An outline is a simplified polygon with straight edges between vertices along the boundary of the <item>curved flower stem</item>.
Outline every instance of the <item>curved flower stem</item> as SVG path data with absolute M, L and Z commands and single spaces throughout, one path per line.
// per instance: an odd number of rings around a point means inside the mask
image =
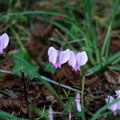
M 82 114 L 82 120 L 86 120 L 85 116 L 84 112 L 85 114 L 84 109 L 84 98 L 83 100 L 84 95 L 84 91 L 85 81 L 85 77 L 83 75 L 82 82 L 82 86 L 81 99 L 81 104 L 82 112 L 81 110 Z
M 59 82 L 59 86 L 58 93 L 60 97 L 61 88 L 60 84 L 61 84 L 60 72 L 59 68 L 58 70 Z

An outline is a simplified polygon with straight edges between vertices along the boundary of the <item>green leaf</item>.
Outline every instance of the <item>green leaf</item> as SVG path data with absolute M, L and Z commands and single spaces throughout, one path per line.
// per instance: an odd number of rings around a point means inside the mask
M 88 32 L 91 34 L 92 38 L 93 46 L 95 51 L 93 52 L 95 52 L 95 56 L 98 63 L 100 62 L 100 55 L 98 45 L 98 40 L 95 28 L 92 22 L 93 22 L 92 19 L 92 9 L 93 7 L 92 6 L 93 2 L 89 0 L 84 0 L 83 3 L 84 3 L 84 7 L 86 16 L 86 20 L 89 30 Z
M 0 119 L 13 120 L 29 120 L 24 118 L 19 118 L 10 114 L 3 111 L 0 111 Z
M 29 60 L 25 57 L 27 56 L 23 53 L 24 54 L 20 53 L 16 53 L 18 54 L 14 54 L 13 57 L 14 61 L 14 65 L 12 69 L 12 73 L 18 76 L 21 76 L 22 71 L 23 72 L 28 74 L 28 76 L 29 74 L 31 78 L 35 78 L 36 76 L 37 71 L 38 73 L 38 67 L 36 65 L 30 64 L 27 62 Z
M 115 17 L 116 10 L 119 4 L 118 5 L 119 1 L 120 0 L 116 0 L 114 6 L 113 7 L 112 14 L 111 12 L 112 17 L 109 25 L 107 33 L 105 37 L 102 49 L 101 53 L 103 57 L 104 56 L 106 59 L 108 56 L 110 45 L 111 37 L 112 29 Z
M 27 59 L 31 59 L 31 58 L 28 52 L 27 51 L 27 50 L 22 41 L 18 33 L 12 28 L 11 29 L 11 30 L 14 36 L 17 43 L 21 49 L 21 51 L 25 53 L 27 55 L 25 56 L 29 58 Z
M 93 74 L 100 71 L 100 70 L 104 69 L 110 65 L 111 63 L 112 65 L 112 61 L 113 63 L 116 59 L 120 58 L 120 52 L 119 52 L 115 54 L 106 59 L 99 64 L 98 64 L 95 66 L 87 70 L 86 74 L 84 75 L 89 76 Z
M 13 55 L 14 65 L 12 70 L 13 74 L 20 76 L 21 76 L 21 74 L 23 71 L 25 75 L 26 74 L 28 77 L 29 75 L 31 79 L 36 78 L 40 80 L 47 88 L 59 101 L 62 105 L 63 103 L 60 99 L 59 95 L 57 93 L 53 88 L 48 82 L 48 81 L 43 78 L 38 72 L 38 68 L 37 65 L 30 64 L 25 58 L 24 60 L 25 55 L 24 57 L 24 52 L 23 54 L 21 53 L 22 54 L 17 54 Z
M 56 69 L 50 64 L 45 64 L 44 71 L 49 72 L 53 74 L 55 73 Z
M 35 120 L 41 120 L 42 119 L 49 120 L 48 116 L 48 112 L 44 110 L 46 109 L 42 108 L 44 109 L 34 108 L 33 112 L 34 110 L 34 114 L 35 112 L 39 117 Z
M 120 65 L 115 65 L 117 66 L 110 66 L 109 69 L 112 70 L 116 71 L 120 71 Z

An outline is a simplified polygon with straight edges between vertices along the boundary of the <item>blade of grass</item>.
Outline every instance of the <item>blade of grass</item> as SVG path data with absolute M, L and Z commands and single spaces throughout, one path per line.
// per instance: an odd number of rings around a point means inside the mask
M 94 50 L 96 58 L 96 60 L 99 64 L 100 60 L 100 55 L 99 51 L 98 47 L 99 49 L 98 45 L 98 41 L 96 32 L 94 27 L 92 23 L 92 14 L 91 16 L 92 9 L 92 5 L 91 7 L 92 3 L 91 2 L 93 1 L 88 0 L 84 0 L 84 7 L 86 11 L 85 10 L 86 14 L 86 17 L 88 25 L 90 29 L 89 33 L 90 31 L 92 36 L 93 42 Z
M 25 15 L 36 15 L 34 14 L 39 15 L 50 15 L 57 16 L 61 16 L 65 18 L 69 21 L 71 21 L 70 17 L 69 17 L 65 15 L 61 14 L 51 11 L 23 11 L 25 12 L 20 12 L 5 14 L 1 15 L 0 19 L 2 19 L 6 17 L 12 16 Z M 68 29 L 67 29 L 63 26 L 62 26 L 56 22 L 55 21 L 53 22 L 54 21 L 49 21 L 49 19 L 47 19 L 49 22 L 55 25 L 61 29 L 70 36 L 73 40 L 76 39 L 74 35 L 70 33 Z M 89 41 L 91 40 L 87 40 L 89 38 L 86 38 L 86 34 L 85 36 L 84 32 L 81 31 L 83 30 L 79 29 L 82 35 L 84 35 L 85 40 L 86 42 L 87 39 L 86 46 L 87 44 L 91 44 L 90 43 Z M 94 65 L 95 63 L 93 58 L 92 55 L 89 55 L 91 63 Z
M 52 11 L 24 11 L 20 12 L 16 12 L 12 13 L 12 12 L 0 14 L 0 19 L 5 19 L 3 18 L 13 16 L 26 15 L 46 15 L 59 16 L 63 17 L 68 18 L 66 15 L 60 14 L 56 12 Z
M 99 64 L 87 70 L 85 76 L 89 76 L 95 73 L 100 71 L 106 67 L 110 64 L 112 64 L 112 62 L 119 58 L 120 58 L 120 52 L 119 52 L 115 54 L 106 59 L 104 60 L 106 61 L 103 61 Z
M 112 65 L 119 63 L 120 63 L 120 56 L 119 58 L 112 62 Z
M 109 50 L 111 38 L 112 27 L 114 22 L 115 14 L 117 7 L 119 4 L 118 5 L 119 0 L 116 0 L 112 11 L 112 16 L 111 21 L 109 25 L 107 33 L 104 40 L 103 46 L 101 51 L 101 55 L 105 57 L 106 59 L 108 56 Z
M 75 35 L 68 30 L 70 29 L 65 27 L 65 26 L 58 22 L 54 20 L 50 19 L 46 19 L 46 17 L 41 17 L 40 20 L 48 22 L 52 24 L 53 25 L 54 25 L 60 29 L 68 35 L 71 39 L 69 40 L 73 39 L 72 40 L 78 39 L 74 36 Z
M 111 35 L 113 22 L 113 19 L 112 19 L 110 24 L 109 25 L 107 33 L 105 37 L 102 49 L 101 54 L 102 56 L 107 56 L 105 55 L 106 51 L 106 47 L 109 46 L 106 44 L 110 44 Z M 107 57 L 105 57 L 105 58 L 106 58 Z
M 11 29 L 11 30 L 14 36 L 17 43 L 21 49 L 26 55 L 30 60 L 31 58 L 28 52 L 27 51 L 27 50 L 24 45 L 21 39 L 20 38 L 20 37 L 16 31 L 12 28 Z
M 120 98 L 117 99 L 110 103 L 104 106 L 97 111 L 91 119 L 92 120 L 97 120 L 97 119 L 100 115 L 100 113 L 101 115 L 103 111 L 104 111 L 110 106 L 118 102 L 119 100 L 120 102 Z
M 15 120 L 28 120 L 30 119 L 20 118 L 19 118 L 10 114 L 3 111 L 0 111 L 0 119 Z
M 93 47 L 91 42 L 89 41 L 91 41 L 82 29 L 82 28 L 79 23 L 79 28 L 77 25 L 73 24 L 74 28 L 79 31 L 82 35 L 83 36 L 86 47 L 86 49 L 88 52 L 88 54 L 91 64 L 95 65 L 95 61 L 93 57 Z M 71 22 L 71 24 L 72 24 L 72 23 Z
M 120 71 L 120 65 L 116 66 L 110 66 L 109 69 L 112 70 L 116 71 Z

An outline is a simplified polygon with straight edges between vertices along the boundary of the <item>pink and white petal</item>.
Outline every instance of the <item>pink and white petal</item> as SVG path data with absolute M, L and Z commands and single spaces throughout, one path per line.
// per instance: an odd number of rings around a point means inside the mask
M 119 96 L 120 98 L 120 90 L 116 90 L 115 92 L 118 98 Z
M 81 106 L 80 101 L 76 101 L 76 105 L 78 113 L 79 112 L 81 112 Z
M 3 50 L 1 42 L 0 43 L 0 54 L 3 54 Z
M 72 51 L 71 52 L 70 59 L 69 59 L 68 63 L 74 70 L 76 67 L 76 56 L 74 52 Z
M 120 100 L 116 103 L 117 105 L 117 109 L 120 110 Z M 120 99 L 120 96 L 119 93 L 116 99 Z M 119 92 L 119 91 L 118 90 L 118 92 Z
M 116 111 L 112 111 L 113 115 L 116 116 L 117 114 L 117 112 Z
M 120 101 L 116 103 L 117 105 L 117 110 L 120 110 Z
M 60 66 L 68 61 L 70 58 L 71 51 L 68 49 L 64 51 L 60 51 L 58 61 L 59 66 Z
M 87 53 L 84 51 L 82 52 L 78 52 L 76 56 L 78 66 L 81 66 L 87 63 L 88 59 Z
M 80 94 L 81 93 L 77 92 L 75 99 L 77 111 L 80 112 L 81 110 L 80 98 Z
M 116 111 L 118 107 L 118 106 L 115 102 L 114 104 L 108 107 L 108 109 L 112 111 Z M 107 103 L 109 103 L 113 102 L 114 98 L 111 96 L 109 96 L 105 99 Z
M 116 103 L 114 104 L 109 107 L 107 108 L 112 111 L 116 111 L 117 109 L 117 104 Z
M 58 55 L 59 53 L 60 52 L 53 47 L 50 47 L 48 50 L 49 62 L 53 64 L 55 66 L 56 66 Z
M 106 99 L 104 100 L 108 103 L 109 103 L 113 101 L 115 99 L 113 97 L 108 95 Z
M 0 43 L 2 47 L 2 49 L 5 49 L 7 46 L 9 42 L 9 35 L 8 37 L 7 33 L 3 33 L 0 37 Z

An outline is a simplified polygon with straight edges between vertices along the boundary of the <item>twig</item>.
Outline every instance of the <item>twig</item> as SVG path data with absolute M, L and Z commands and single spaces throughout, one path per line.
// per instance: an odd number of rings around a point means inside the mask
M 73 49 L 74 49 L 68 40 L 62 35 L 58 29 L 55 29 L 55 31 L 66 43 L 70 45 L 69 46 Z
M 60 83 L 59 85 L 59 83 L 55 81 L 50 79 L 50 78 L 45 77 L 41 75 L 41 78 L 44 79 L 44 80 L 49 82 L 50 83 L 54 84 L 58 86 L 60 85 L 62 87 L 76 92 L 80 92 L 81 94 L 81 91 L 72 87 L 65 85 Z
M 60 83 L 60 84 L 57 82 L 51 79 L 44 76 L 40 75 L 42 79 L 43 79 L 48 82 L 58 86 L 60 85 L 60 87 L 62 87 L 76 92 L 80 92 L 81 94 L 81 91 L 75 88 L 65 85 Z M 0 71 L 1 73 L 12 74 L 12 72 L 7 70 L 4 70 L 0 69 Z M 37 76 L 36 76 L 37 78 L 39 77 Z

